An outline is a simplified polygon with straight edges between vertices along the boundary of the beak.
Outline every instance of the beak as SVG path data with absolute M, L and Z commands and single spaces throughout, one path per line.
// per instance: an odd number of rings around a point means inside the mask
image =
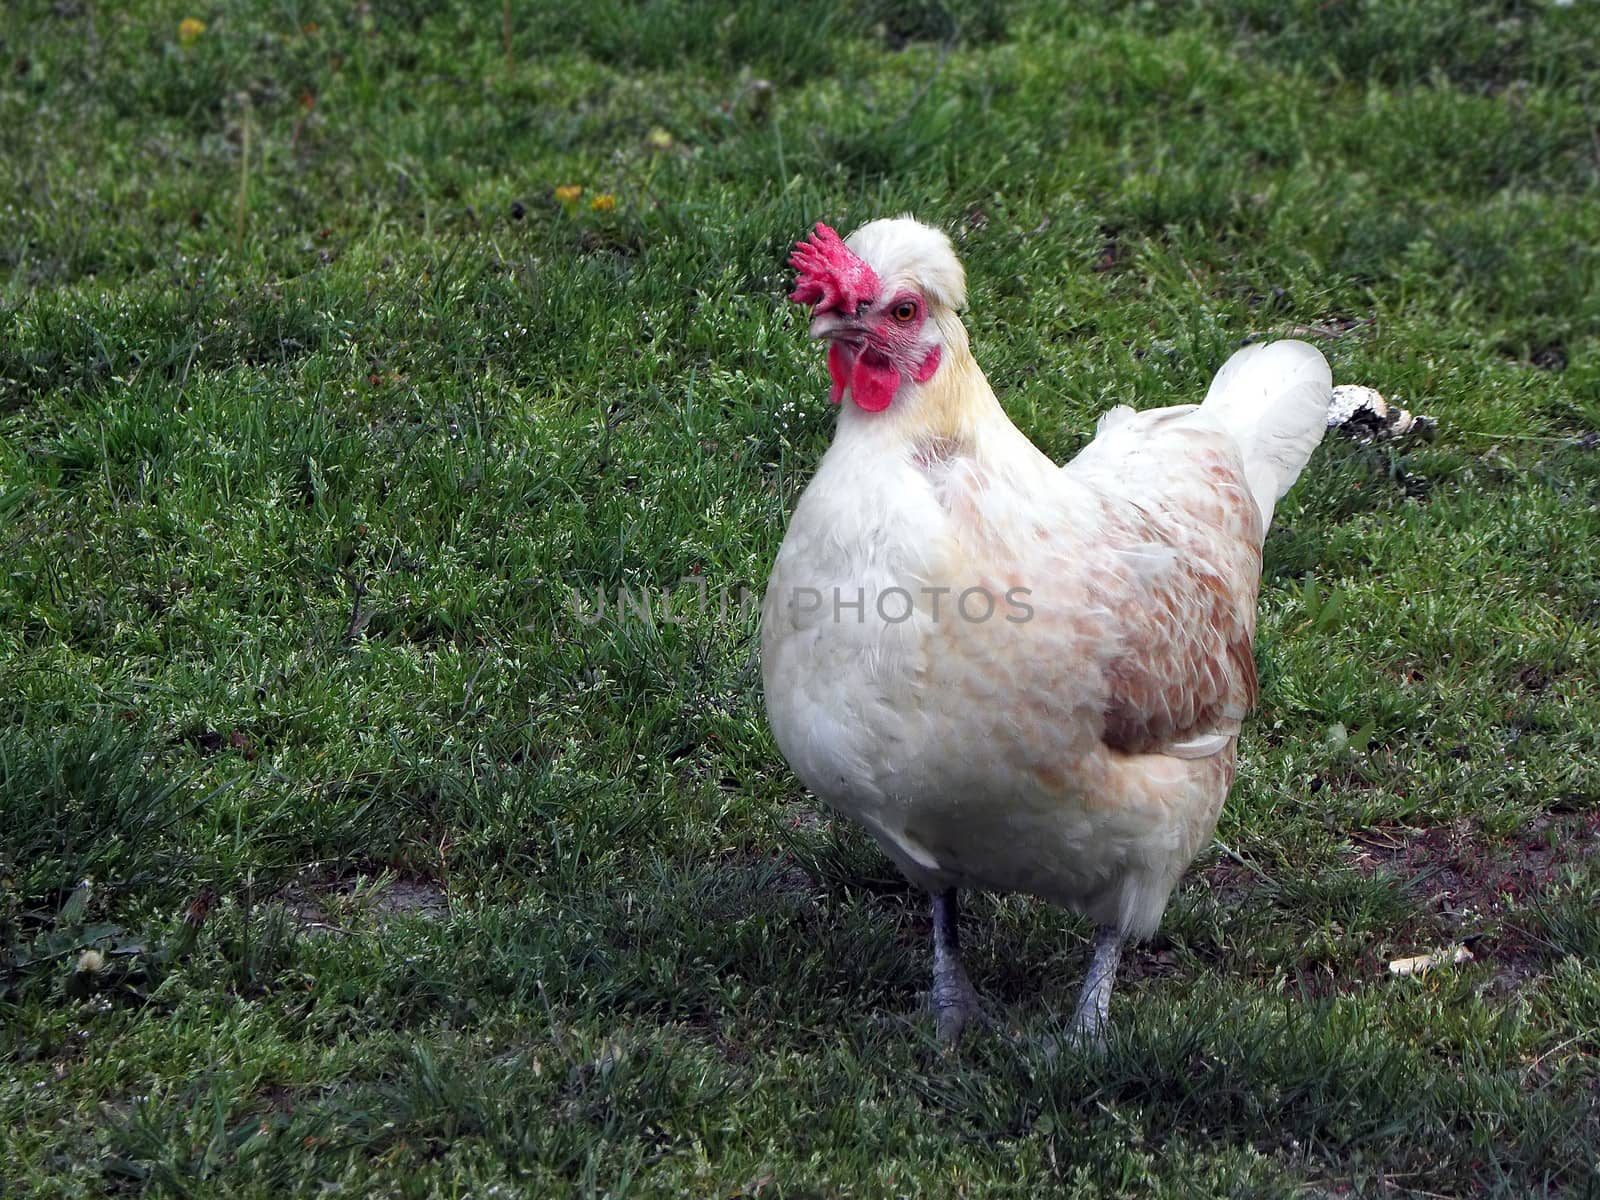
M 845 315 L 835 311 L 825 313 L 819 313 L 812 318 L 809 328 L 809 336 L 814 340 L 826 339 L 851 343 L 859 343 L 866 339 L 860 323 L 855 317 Z

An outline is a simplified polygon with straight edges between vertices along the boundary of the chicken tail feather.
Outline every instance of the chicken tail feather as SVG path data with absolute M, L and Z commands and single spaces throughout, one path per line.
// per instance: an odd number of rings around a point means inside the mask
M 1287 340 L 1248 346 L 1234 354 L 1216 375 L 1200 411 L 1232 435 L 1242 451 L 1248 483 L 1263 517 L 1263 528 L 1269 525 L 1275 504 L 1295 482 L 1323 435 L 1332 394 L 1331 371 L 1321 352 L 1304 342 Z

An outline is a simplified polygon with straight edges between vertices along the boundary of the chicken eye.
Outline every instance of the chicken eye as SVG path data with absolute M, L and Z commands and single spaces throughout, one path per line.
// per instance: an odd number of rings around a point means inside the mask
M 916 315 L 917 309 L 914 302 L 907 300 L 899 303 L 892 309 L 892 315 L 895 320 L 902 323 L 910 322 Z

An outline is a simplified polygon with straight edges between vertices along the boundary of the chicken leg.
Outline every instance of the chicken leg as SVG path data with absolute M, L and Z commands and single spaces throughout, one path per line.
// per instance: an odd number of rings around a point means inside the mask
M 951 888 L 934 896 L 932 900 L 934 952 L 933 981 L 930 1002 L 934 1011 L 939 1040 L 947 1046 L 956 1044 L 967 1024 L 984 1019 L 979 999 L 960 961 L 958 927 L 959 906 L 956 889 Z
M 978 995 L 961 964 L 958 927 L 959 905 L 957 889 L 951 888 L 932 897 L 934 952 L 933 983 L 930 1000 L 940 1041 L 947 1046 L 956 1045 L 968 1025 L 986 1021 Z M 1108 925 L 1097 928 L 1092 957 L 1073 1017 L 1070 1043 L 1079 1049 L 1094 1050 L 1103 1046 L 1109 1022 L 1109 1005 L 1121 956 L 1123 939 L 1120 931 Z
M 1072 1024 L 1071 1043 L 1077 1047 L 1090 1049 L 1102 1046 L 1108 1024 L 1109 1004 L 1122 951 L 1122 934 L 1114 927 L 1100 926 L 1097 930 L 1092 958 L 1079 999 Z

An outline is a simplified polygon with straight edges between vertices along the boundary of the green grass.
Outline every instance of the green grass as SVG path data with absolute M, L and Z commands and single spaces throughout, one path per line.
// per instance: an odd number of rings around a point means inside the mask
M 1329 2 L 1058 6 L 673 0 L 513 5 L 509 65 L 500 4 L 22 1 L 0 16 L 0 1193 L 6 1195 L 1244 1196 L 1593 1194 L 1600 1189 L 1600 858 L 1600 576 L 1600 33 L 1592 5 Z M 1373 449 L 1330 437 L 1268 538 L 1258 654 L 1264 687 L 1219 839 L 1184 883 L 1155 946 L 1129 957 L 1104 1058 L 1050 1053 L 1087 957 L 1081 924 L 1032 901 L 975 898 L 965 925 L 973 975 L 1005 1026 L 942 1058 L 917 1007 L 927 968 L 924 907 L 859 832 L 818 819 L 763 727 L 752 614 L 714 606 L 677 624 L 579 620 L 570 598 L 703 579 L 712 595 L 761 588 L 789 509 L 830 436 L 821 358 L 784 295 L 787 247 L 819 217 L 842 227 L 908 210 L 951 229 L 970 272 L 975 348 L 1019 426 L 1059 458 L 1081 447 L 1100 408 L 1191 401 L 1242 338 L 1365 322 L 1320 342 L 1340 380 L 1370 383 L 1440 423 L 1434 442 Z M 1390 977 L 1386 962 L 1469 938 L 1477 961 L 1415 980 Z

